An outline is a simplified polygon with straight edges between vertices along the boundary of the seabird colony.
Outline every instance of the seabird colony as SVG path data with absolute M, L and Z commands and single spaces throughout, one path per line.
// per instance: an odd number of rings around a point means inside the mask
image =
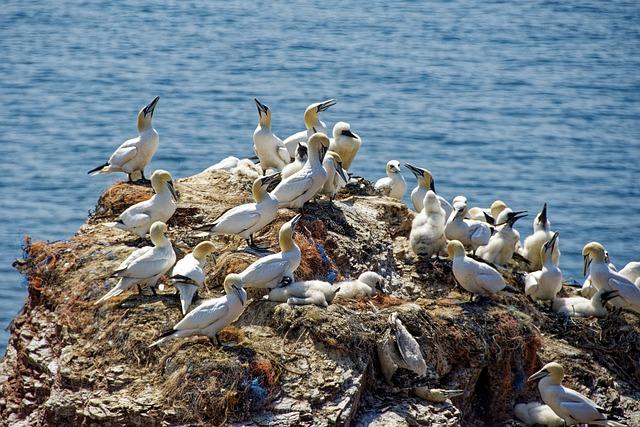
M 330 139 L 320 114 L 336 104 L 334 99 L 310 104 L 304 112 L 305 129 L 282 140 L 272 131 L 272 112 L 268 106 L 254 98 L 258 113 L 258 123 L 252 137 L 257 166 L 248 160 L 226 159 L 218 164 L 263 173 L 252 184 L 254 202 L 236 206 L 199 230 L 212 237 L 223 234 L 235 234 L 246 240 L 248 250 L 263 255 L 239 274 L 229 274 L 224 280 L 224 296 L 197 302 L 197 291 L 204 282 L 207 256 L 215 250 L 212 242 L 205 240 L 179 261 L 167 236 L 167 223 L 176 210 L 179 201 L 170 172 L 156 169 L 151 176 L 152 197 L 126 209 L 109 225 L 145 238 L 149 234 L 151 245 L 134 250 L 111 275 L 119 280 L 114 287 L 94 303 L 101 304 L 136 286 L 139 292 L 149 288 L 154 294 L 158 280 L 170 271 L 170 280 L 180 297 L 183 319 L 150 345 L 155 346 L 172 339 L 200 335 L 219 345 L 218 332 L 241 316 L 247 305 L 246 287 L 269 289 L 267 300 L 298 305 L 313 304 L 324 308 L 336 299 L 369 298 L 386 293 L 384 277 L 375 272 L 362 272 L 358 278 L 332 284 L 321 280 L 296 281 L 295 273 L 304 255 L 294 239 L 297 224 L 304 215 L 304 205 L 313 199 L 325 197 L 332 201 L 338 191 L 352 179 L 349 172 L 363 141 L 347 122 L 336 122 Z M 598 242 L 587 243 L 583 249 L 585 281 L 578 297 L 558 298 L 563 282 L 560 267 L 559 232 L 552 230 L 546 202 L 533 221 L 533 233 L 520 244 L 520 234 L 514 227 L 517 221 L 526 216 L 526 211 L 514 211 L 499 199 L 488 208 L 468 207 L 466 196 L 457 196 L 451 202 L 436 192 L 434 178 L 429 170 L 405 163 L 418 182 L 411 194 L 411 205 L 417 213 L 412 224 L 409 242 L 415 255 L 426 260 L 448 256 L 452 261 L 452 273 L 459 285 L 473 298 L 486 298 L 503 291 L 518 292 L 507 284 L 501 273 L 504 266 L 517 254 L 528 262 L 533 272 L 525 276 L 525 293 L 535 302 L 550 304 L 554 311 L 570 317 L 605 317 L 609 306 L 640 313 L 640 263 L 632 262 L 619 272 L 613 266 L 604 247 Z M 581 394 L 561 385 L 564 373 L 561 365 L 551 361 L 529 379 L 539 381 L 541 401 L 517 405 L 515 414 L 528 424 L 571 425 L 583 423 L 616 426 L 624 425 L 607 418 L 602 408 Z M 88 172 L 92 175 L 126 172 L 130 181 L 146 183 L 144 170 L 159 147 L 159 136 L 151 121 L 160 97 L 156 97 L 139 111 L 137 119 L 138 136 L 122 143 L 105 163 Z M 398 367 L 407 368 L 419 376 L 427 369 L 418 344 L 394 313 L 389 319 L 389 328 L 378 349 L 386 381 Z M 254 243 L 253 235 L 276 220 L 278 209 L 287 207 L 301 212 L 279 228 L 280 253 L 266 254 Z M 407 189 L 398 159 L 386 163 L 386 176 L 377 180 L 374 186 L 380 196 L 402 200 Z M 444 390 L 419 387 L 413 391 L 427 400 L 440 401 L 462 394 L 463 390 Z M 277 183 L 270 193 L 267 187 Z

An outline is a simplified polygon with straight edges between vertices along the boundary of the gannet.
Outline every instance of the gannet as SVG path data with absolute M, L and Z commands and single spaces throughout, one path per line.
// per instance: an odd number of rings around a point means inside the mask
M 473 207 L 468 210 L 468 214 L 469 218 L 479 221 L 486 222 L 492 225 L 495 223 L 495 220 L 502 211 L 508 207 L 504 201 L 500 200 L 495 200 L 488 209 L 484 209 L 477 207 Z
M 293 238 L 296 225 L 302 216 L 299 214 L 288 222 L 282 225 L 279 232 L 279 241 L 281 252 L 264 257 L 257 260 L 240 273 L 243 283 L 245 287 L 262 288 L 273 288 L 280 285 L 284 277 L 294 280 L 293 274 L 300 264 L 301 260 L 301 252 Z
M 253 183 L 252 192 L 255 203 L 249 203 L 240 205 L 229 210 L 224 213 L 214 222 L 198 228 L 198 230 L 205 230 L 213 235 L 226 234 L 235 234 L 246 240 L 247 244 L 251 247 L 257 247 L 252 236 L 270 223 L 276 218 L 278 209 L 278 202 L 272 195 L 267 192 L 267 187 L 273 182 L 279 178 L 279 174 L 277 173 L 256 179 Z
M 579 292 L 583 297 L 587 298 L 591 298 L 598 290 L 592 285 L 590 275 L 587 275 Z M 611 271 L 617 271 L 616 267 L 610 260 L 609 253 L 605 250 L 605 261 Z
M 371 271 L 367 271 L 360 274 L 356 280 L 338 282 L 333 285 L 337 291 L 336 298 L 347 299 L 369 298 L 379 294 L 385 294 L 386 292 L 384 286 L 385 279 L 377 273 Z
M 636 282 L 640 277 L 640 262 L 630 262 L 624 266 L 619 272 L 619 274 L 625 277 L 632 282 Z
M 437 256 L 445 250 L 447 239 L 445 236 L 445 213 L 440 204 L 434 192 L 429 190 L 424 197 L 423 208 L 418 215 L 416 215 L 412 222 L 412 226 L 409 238 L 410 244 L 413 251 L 417 256 L 421 256 L 429 258 L 433 256 Z
M 518 220 L 526 216 L 525 211 L 514 212 L 508 208 L 501 212 L 496 221 L 497 232 L 492 236 L 487 245 L 479 248 L 476 254 L 488 262 L 500 265 L 506 265 L 511 259 L 516 250 L 519 243 L 520 236 L 518 231 L 513 228 L 514 223 Z
M 518 419 L 519 419 L 527 426 L 563 427 L 565 424 L 564 420 L 556 415 L 548 405 L 543 404 L 534 401 L 534 402 L 516 404 L 514 408 L 514 413 Z
M 584 259 L 584 271 L 585 277 L 589 272 L 592 285 L 598 290 L 614 290 L 618 291 L 618 295 L 611 300 L 611 304 L 618 307 L 640 313 L 640 289 L 631 281 L 617 272 L 611 270 L 605 260 L 605 249 L 599 242 L 592 242 L 585 245 L 582 252 Z
M 612 299 L 618 297 L 618 291 L 604 291 L 600 290 L 595 292 L 589 299 L 580 296 L 561 298 L 556 297 L 553 301 L 552 308 L 554 312 L 566 315 L 570 317 L 604 317 L 607 315 L 606 304 Z
M 166 224 L 158 221 L 151 226 L 150 233 L 150 237 L 151 241 L 154 246 L 146 246 L 135 251 L 126 258 L 112 275 L 120 279 L 115 286 L 94 304 L 98 305 L 111 298 L 119 295 L 133 286 L 137 284 L 139 292 L 144 287 L 149 286 L 155 292 L 154 287 L 160 277 L 170 269 L 174 264 L 176 260 L 176 256 L 171 243 L 165 235 L 167 228 Z
M 328 151 L 325 155 L 323 162 L 323 167 L 327 173 L 327 177 L 323 186 L 319 193 L 325 195 L 333 200 L 338 190 L 344 186 L 349 181 L 343 168 L 343 163 L 341 158 L 336 152 Z
M 425 387 L 417 387 L 412 391 L 419 397 L 430 402 L 438 403 L 442 403 L 451 398 L 462 395 L 464 394 L 464 390 L 450 390 L 433 388 Z
M 213 251 L 214 247 L 213 243 L 209 241 L 205 241 L 200 243 L 193 249 L 192 253 L 188 254 L 177 262 L 172 271 L 170 277 L 171 281 L 178 291 L 180 295 L 181 307 L 183 315 L 186 315 L 194 295 L 203 284 L 205 279 L 205 273 L 203 269 L 206 261 L 206 257 Z
M 89 171 L 89 175 L 107 174 L 115 172 L 123 172 L 128 174 L 129 181 L 133 181 L 144 180 L 144 169 L 155 153 L 159 144 L 159 135 L 152 125 L 152 119 L 159 97 L 157 95 L 151 102 L 139 111 L 137 121 L 137 125 L 139 136 L 128 140 L 121 144 L 111 156 L 107 162 Z
M 134 233 L 141 237 L 145 237 L 153 223 L 160 221 L 166 223 L 172 217 L 176 210 L 178 197 L 174 187 L 171 174 L 164 170 L 155 170 L 151 177 L 151 184 L 155 194 L 149 199 L 131 206 L 119 215 L 114 223 L 108 223 L 107 225 L 111 226 Z
M 243 175 L 251 179 L 256 179 L 263 175 L 263 170 L 251 160 L 247 159 L 240 159 L 233 156 L 229 156 L 204 170 L 204 172 L 210 172 L 216 170 L 224 170 L 236 175 Z
M 290 156 L 281 139 L 276 136 L 272 131 L 271 126 L 271 112 L 267 106 L 263 104 L 257 99 L 254 98 L 259 115 L 259 122 L 253 134 L 254 150 L 259 160 L 259 162 L 264 174 L 271 168 L 280 171 L 289 163 L 293 153 Z
M 443 197 L 437 194 L 435 187 L 435 181 L 429 170 L 420 168 L 407 163 L 404 165 L 415 175 L 417 182 L 417 186 L 412 190 L 411 195 L 412 203 L 416 212 L 421 212 L 426 194 L 429 189 L 435 192 L 441 206 L 445 212 L 445 223 L 453 209 L 453 208 L 449 202 Z
M 489 242 L 492 234 L 492 231 L 488 224 L 479 221 L 464 219 L 467 209 L 466 204 L 458 200 L 454 202 L 454 209 L 447 220 L 445 227 L 445 235 L 448 240 L 458 240 L 468 247 L 475 251 Z
M 295 133 L 284 140 L 284 144 L 292 158 L 298 143 L 307 141 L 313 134 L 318 133 L 328 134 L 328 130 L 324 122 L 319 119 L 319 113 L 325 111 L 336 103 L 335 99 L 330 99 L 322 102 L 309 105 L 305 111 L 304 116 L 304 121 L 306 130 Z
M 554 233 L 550 229 L 550 223 L 547 216 L 547 203 L 545 203 L 540 213 L 537 214 L 533 222 L 533 234 L 527 237 L 524 242 L 524 245 L 520 254 L 530 261 L 530 267 L 533 271 L 538 270 L 542 267 L 541 248 L 545 243 L 551 239 Z M 559 243 L 556 243 L 552 257 L 553 264 L 559 265 L 559 260 L 560 254 L 559 247 Z
M 543 300 L 544 301 L 552 301 L 561 289 L 563 276 L 561 271 L 553 261 L 553 256 L 559 233 L 555 232 L 549 241 L 544 243 L 540 249 L 541 254 L 542 266 L 540 270 L 527 274 L 525 278 L 525 294 L 529 296 L 535 301 Z
M 588 398 L 577 392 L 561 385 L 562 380 L 564 376 L 564 371 L 562 366 L 555 362 L 550 362 L 544 366 L 541 370 L 529 377 L 529 381 L 540 379 L 538 387 L 542 400 L 552 409 L 554 413 L 564 420 L 567 425 L 586 424 L 621 427 L 624 425 L 615 421 L 607 420 L 607 416 L 602 413 L 605 410 Z
M 362 143 L 361 138 L 356 134 L 351 131 L 350 124 L 345 122 L 339 122 L 334 125 L 333 132 L 333 137 L 330 142 L 330 150 L 339 154 L 342 159 L 345 170 L 349 170 L 354 159 Z
M 291 305 L 315 305 L 323 307 L 327 307 L 333 300 L 340 288 L 334 288 L 330 283 L 319 280 L 309 280 L 307 281 L 299 281 L 279 287 L 271 289 L 267 297 L 268 300 L 278 302 L 286 302 Z M 285 283 L 288 282 L 288 278 L 286 278 Z
M 393 312 L 389 317 L 390 328 L 386 330 L 384 337 L 377 345 L 377 350 L 383 374 L 387 383 L 391 383 L 391 379 L 399 367 L 412 371 L 420 377 L 426 376 L 427 370 L 427 366 L 418 343 L 414 337 L 407 330 L 398 317 L 397 313 Z
M 270 194 L 277 199 L 280 207 L 298 208 L 302 208 L 305 203 L 313 198 L 322 187 L 327 179 L 327 173 L 322 164 L 324 156 L 329 146 L 329 139 L 324 133 L 316 133 L 309 138 L 308 145 L 308 160 L 300 171 L 285 179 L 284 178 Z
M 387 177 L 381 178 L 376 181 L 374 188 L 389 197 L 401 200 L 406 189 L 406 183 L 400 172 L 400 163 L 396 160 L 390 160 L 386 166 Z
M 199 335 L 203 335 L 209 337 L 213 345 L 219 344 L 218 332 L 222 329 L 238 319 L 243 312 L 247 297 L 246 291 L 242 288 L 242 282 L 238 274 L 230 274 L 225 277 L 224 284 L 225 295 L 221 297 L 206 300 L 196 307 L 190 312 L 170 330 L 161 335 L 158 340 L 151 344 L 149 348 L 158 345 L 171 339 Z
M 455 278 L 460 285 L 466 290 L 475 295 L 488 296 L 500 291 L 507 286 L 501 274 L 490 266 L 466 256 L 463 244 L 457 240 L 453 240 L 448 243 L 447 249 L 448 254 L 452 259 L 452 271 Z
M 306 162 L 308 157 L 308 152 L 306 142 L 299 142 L 296 149 L 294 161 L 286 165 L 282 170 L 281 175 L 282 179 L 285 179 L 296 173 L 300 171 Z

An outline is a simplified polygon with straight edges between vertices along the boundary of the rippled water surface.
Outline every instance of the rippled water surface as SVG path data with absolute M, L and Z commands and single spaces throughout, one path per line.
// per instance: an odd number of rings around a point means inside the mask
M 274 129 L 282 138 L 303 128 L 302 113 L 308 103 L 334 97 L 339 103 L 323 115 L 327 122 L 349 121 L 365 142 L 353 170 L 371 179 L 384 175 L 384 163 L 393 157 L 429 168 L 437 179 L 439 192 L 449 198 L 464 193 L 472 204 L 485 206 L 498 197 L 514 207 L 535 212 L 547 201 L 553 226 L 562 232 L 562 268 L 567 276 L 580 279 L 580 248 L 590 239 L 603 242 L 617 265 L 640 259 L 640 116 L 640 7 L 636 1 L 420 2 L 371 1 L 349 6 L 336 0 L 303 4 L 259 2 L 86 2 L 67 0 L 45 2 L 8 0 L 0 14 L 0 150 L 4 164 L 0 179 L 2 211 L 0 233 L 0 355 L 6 344 L 6 326 L 21 307 L 26 292 L 23 280 L 10 265 L 21 253 L 22 235 L 51 240 L 68 238 L 77 229 L 103 189 L 121 176 L 86 177 L 87 170 L 102 163 L 120 142 L 135 135 L 136 111 L 155 95 L 161 95 L 154 119 L 162 141 L 150 169 L 166 168 L 176 176 L 192 175 L 226 156 L 251 153 L 251 136 L 258 117 L 252 99 L 257 96 L 274 110 Z M 531 217 L 518 225 L 523 236 L 530 232 Z

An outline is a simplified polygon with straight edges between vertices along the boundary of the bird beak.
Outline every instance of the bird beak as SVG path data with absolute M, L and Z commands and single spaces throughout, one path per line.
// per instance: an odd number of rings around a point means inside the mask
M 435 181 L 433 177 L 431 177 L 430 184 L 430 190 L 437 194 L 435 187 Z
M 424 174 L 424 172 L 420 169 L 410 164 L 406 163 L 405 162 L 405 166 L 413 173 L 416 178 L 422 177 Z
M 549 375 L 549 372 L 545 370 L 541 370 L 531 375 L 528 379 L 528 381 L 532 381 L 540 379 L 545 377 Z
M 298 145 L 297 149 L 298 155 L 302 158 L 306 157 L 308 152 L 307 150 L 307 146 L 299 142 Z
M 558 237 L 559 236 L 559 232 L 555 232 L 551 239 L 545 243 L 545 250 L 548 250 L 550 247 L 552 252 L 553 251 Z
M 346 129 L 341 132 L 342 135 L 350 137 L 356 139 L 359 137 L 350 130 L 351 129 Z
M 489 214 L 483 211 L 483 212 L 485 219 L 485 220 L 488 224 L 496 226 L 495 225 L 495 219 Z
M 336 100 L 334 99 L 330 99 L 320 103 L 317 107 L 317 112 L 320 112 L 325 111 L 332 106 L 336 104 Z
M 587 275 L 591 261 L 589 254 L 583 256 L 583 275 L 586 276 L 588 276 Z
M 526 211 L 519 211 L 517 212 L 513 212 L 513 214 L 509 221 L 512 226 L 518 220 L 527 216 Z
M 261 118 L 261 114 L 264 113 L 266 114 L 268 110 L 268 107 L 260 102 L 257 98 L 254 98 L 255 103 L 258 110 L 259 115 Z
M 319 153 L 321 162 L 324 158 L 326 154 L 328 151 L 328 147 L 322 146 L 321 147 Z
M 275 173 L 262 178 L 262 184 L 263 186 L 267 186 L 269 185 L 273 182 L 277 180 L 281 177 L 281 172 L 277 172 Z
M 178 201 L 179 198 L 177 193 L 175 189 L 173 181 L 168 181 L 168 186 L 169 190 L 171 193 L 174 200 L 174 201 Z
M 156 106 L 160 96 L 156 96 L 149 104 L 144 107 L 143 112 L 144 110 L 144 115 L 146 116 L 148 115 L 153 116 L 154 110 Z
M 335 167 L 336 171 L 344 182 L 347 183 L 349 182 L 348 178 L 345 176 L 343 168 L 342 162 L 336 162 Z
M 293 230 L 295 230 L 296 226 L 302 217 L 302 214 L 297 214 L 291 221 L 291 225 Z
M 545 203 L 539 217 L 539 223 L 544 224 L 546 224 L 547 220 L 547 203 Z
M 235 284 L 232 285 L 232 286 L 239 300 L 240 300 L 243 307 L 246 301 L 242 292 L 240 288 Z
M 609 301 L 619 296 L 619 291 L 617 290 L 610 290 L 612 291 L 607 291 L 602 293 L 600 297 L 603 305 L 607 304 Z

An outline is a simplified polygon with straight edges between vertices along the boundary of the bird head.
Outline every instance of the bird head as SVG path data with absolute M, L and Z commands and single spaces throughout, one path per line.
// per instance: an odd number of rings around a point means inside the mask
M 153 100 L 139 111 L 138 116 L 138 131 L 141 132 L 151 127 L 152 119 L 157 103 L 159 99 L 159 96 L 156 96 Z

